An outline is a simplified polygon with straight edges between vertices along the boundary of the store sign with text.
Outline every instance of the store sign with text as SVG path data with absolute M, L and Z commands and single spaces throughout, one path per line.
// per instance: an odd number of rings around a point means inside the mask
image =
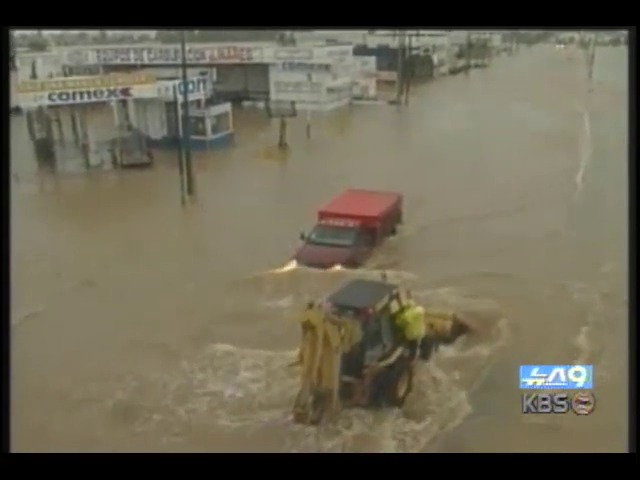
M 353 55 L 353 46 L 343 46 L 341 47 L 335 47 L 329 48 L 325 50 L 325 55 L 333 62 L 342 64 L 351 62 Z
M 64 65 L 63 68 L 63 75 L 68 77 L 69 76 L 99 76 L 102 72 L 102 67 L 98 65 Z
M 96 48 L 96 59 L 98 64 L 105 65 L 153 65 L 180 64 L 182 60 L 182 51 L 180 45 L 170 46 L 144 47 L 122 47 Z M 186 49 L 187 63 L 203 64 L 228 63 L 260 63 L 263 59 L 262 47 L 225 45 L 227 46 L 193 46 Z
M 150 98 L 158 98 L 157 85 L 152 77 L 142 74 L 133 75 L 111 75 L 99 77 L 83 77 L 41 81 L 40 84 L 30 84 L 30 88 L 19 93 L 19 103 L 26 108 L 44 106 L 58 106 L 106 102 L 129 99 Z M 114 83 L 119 80 L 123 83 Z
M 273 85 L 274 87 L 274 91 L 278 93 L 303 93 L 307 94 L 311 93 L 315 94 L 322 93 L 323 89 L 323 84 L 315 82 L 295 81 L 275 81 Z
M 311 60 L 314 58 L 314 52 L 313 48 L 304 48 L 286 47 L 276 49 L 275 54 L 275 61 L 288 61 Z
M 74 77 L 51 79 L 22 81 L 18 86 L 18 93 L 43 92 L 58 90 L 80 90 L 87 89 L 129 86 L 150 85 L 155 83 L 155 79 L 153 75 L 142 73 L 136 73 L 132 74 L 117 74 L 100 76 Z
M 212 84 L 210 76 L 199 76 L 187 80 L 187 89 L 189 100 L 193 100 L 205 98 L 212 93 Z M 172 81 L 167 81 L 159 82 L 160 86 L 160 96 L 165 100 L 173 101 L 176 93 L 179 97 L 184 97 L 185 87 L 185 83 L 180 80 L 174 80 Z M 178 89 L 175 93 L 173 89 Z
M 98 88 L 83 90 L 66 90 L 49 92 L 47 95 L 48 105 L 63 105 L 109 101 L 133 98 L 132 87 L 126 87 L 120 87 Z
M 283 71 L 292 72 L 315 73 L 327 73 L 331 71 L 331 64 L 324 64 L 304 62 L 296 61 L 286 61 L 281 63 L 281 68 Z

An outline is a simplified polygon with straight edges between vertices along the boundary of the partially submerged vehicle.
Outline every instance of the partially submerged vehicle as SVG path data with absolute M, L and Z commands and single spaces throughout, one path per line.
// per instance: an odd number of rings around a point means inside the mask
M 396 193 L 354 189 L 349 189 L 336 197 L 317 212 L 317 223 L 310 233 L 301 235 L 301 240 L 305 242 L 298 250 L 293 258 L 299 265 L 323 269 L 339 266 L 354 268 L 362 266 L 377 247 L 387 238 L 395 234 L 403 219 L 402 202 L 402 195 Z
M 425 309 L 412 302 L 410 292 L 401 290 L 398 286 L 387 282 L 357 279 L 349 282 L 329 296 L 322 304 L 309 303 L 301 319 L 302 334 L 297 363 L 301 369 L 301 385 L 293 407 L 294 422 L 316 425 L 327 415 L 337 414 L 341 407 L 362 407 L 366 408 L 401 407 L 412 390 L 416 362 L 429 360 L 438 345 L 451 343 L 471 330 L 455 313 Z M 399 321 L 411 309 L 420 313 L 418 320 L 423 323 L 422 336 L 417 343 L 408 339 L 406 330 Z

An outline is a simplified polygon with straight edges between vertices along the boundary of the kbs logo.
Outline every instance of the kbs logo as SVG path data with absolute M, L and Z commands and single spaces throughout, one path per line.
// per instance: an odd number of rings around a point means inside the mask
M 522 365 L 520 368 L 520 389 L 528 390 L 532 389 L 543 390 L 589 390 L 593 389 L 593 366 L 589 365 L 569 365 L 565 366 L 559 365 Z
M 585 416 L 591 414 L 595 407 L 595 396 L 590 392 L 579 392 L 572 395 L 564 393 L 533 393 L 523 394 L 521 398 L 521 410 L 522 414 L 564 414 L 573 411 L 576 415 Z

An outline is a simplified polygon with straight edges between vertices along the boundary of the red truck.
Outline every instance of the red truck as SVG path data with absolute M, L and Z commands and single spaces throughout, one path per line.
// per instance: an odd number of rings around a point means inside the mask
M 353 189 L 349 189 L 340 194 L 318 211 L 317 224 L 308 234 L 302 233 L 300 237 L 304 243 L 298 250 L 293 259 L 300 265 L 316 268 L 327 269 L 338 265 L 349 268 L 356 268 L 362 266 L 372 254 L 375 248 L 388 237 L 396 233 L 398 225 L 402 223 L 403 215 L 402 209 L 403 199 L 402 195 L 395 193 Z

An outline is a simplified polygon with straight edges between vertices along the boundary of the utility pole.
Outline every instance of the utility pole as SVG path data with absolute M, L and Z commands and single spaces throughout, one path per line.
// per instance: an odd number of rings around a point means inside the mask
M 404 86 L 404 76 L 403 72 L 404 68 L 404 48 L 405 32 L 401 30 L 397 31 L 398 38 L 397 67 L 396 94 L 396 104 L 400 105 Z
M 182 127 L 182 135 L 184 152 L 187 194 L 193 198 L 195 195 L 195 188 L 192 164 L 191 150 L 190 131 L 189 104 L 188 79 L 187 70 L 186 30 L 181 30 L 182 69 L 183 99 L 184 105 Z
M 288 148 L 288 144 L 286 139 L 287 129 L 287 124 L 286 119 L 283 115 L 280 119 L 279 132 L 278 148 L 282 150 L 286 150 Z
M 178 82 L 176 82 L 173 87 L 173 94 L 175 105 L 175 136 L 178 140 L 177 145 L 178 160 L 180 183 L 180 188 L 181 202 L 183 206 L 186 204 L 186 199 L 187 195 L 186 184 L 185 170 L 183 150 L 183 145 L 181 129 L 181 109 L 180 98 L 178 92 Z
M 310 108 L 308 108 L 306 114 L 306 135 L 307 139 L 311 139 L 311 112 Z M 311 73 L 307 74 L 307 79 L 311 87 L 313 84 L 313 76 Z
M 471 34 L 468 30 L 467 34 L 466 43 L 466 60 L 465 73 L 467 76 L 470 72 L 471 66 L 471 44 L 472 46 L 471 38 Z
M 403 63 L 403 70 L 404 92 L 404 102 L 405 106 L 408 106 L 410 89 L 413 76 L 414 61 L 412 53 L 413 52 L 412 45 L 412 36 L 410 33 L 407 39 L 407 49 Z

